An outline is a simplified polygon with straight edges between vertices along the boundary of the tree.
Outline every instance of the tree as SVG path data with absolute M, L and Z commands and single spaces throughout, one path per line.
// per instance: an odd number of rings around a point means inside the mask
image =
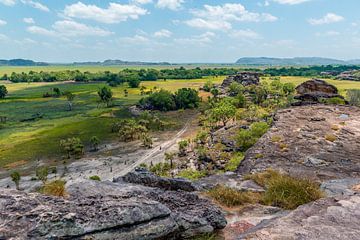
M 186 150 L 189 144 L 190 143 L 186 140 L 183 140 L 178 143 L 179 149 L 179 156 L 185 156 L 186 154 Z
M 113 94 L 110 88 L 109 88 L 105 86 L 99 90 L 98 93 L 99 96 L 101 101 L 104 103 L 106 103 L 106 106 L 109 107 L 111 103 Z
M 84 146 L 79 138 L 77 138 L 73 137 L 75 138 L 70 138 L 61 140 L 60 143 L 60 147 L 66 152 L 68 160 L 69 159 L 73 156 L 76 158 L 80 158 L 84 153 Z
M 149 96 L 141 99 L 140 101 L 140 105 L 147 109 L 165 111 L 175 110 L 176 109 L 176 105 L 174 97 L 172 93 L 166 90 L 162 89 L 159 91 L 155 92 Z
M 210 92 L 211 90 L 214 86 L 213 82 L 210 80 L 208 80 L 203 87 L 203 90 L 207 92 Z
M 153 143 L 152 139 L 149 134 L 145 132 L 146 133 L 142 133 L 141 135 L 141 139 L 143 143 L 143 146 L 146 148 L 150 148 L 148 149 L 152 148 Z
M 96 136 L 92 136 L 94 137 L 91 137 L 90 141 L 93 148 L 93 151 L 97 151 L 98 150 L 98 146 L 100 143 L 100 141 L 98 137 Z
M 175 101 L 177 109 L 185 109 L 190 108 L 190 109 L 198 107 L 201 100 L 199 96 L 198 95 L 198 91 L 195 90 L 190 88 L 181 88 L 183 89 L 179 89 L 175 94 Z
M 213 108 L 208 111 L 210 111 L 209 115 L 210 119 L 210 122 L 216 123 L 220 121 L 220 123 L 221 121 L 223 126 L 226 126 L 227 122 L 235 116 L 236 112 L 236 107 L 229 101 L 231 100 L 223 99 L 223 100 L 216 104 Z
M 147 133 L 148 130 L 147 129 L 144 125 L 141 125 L 133 119 L 126 119 L 128 120 L 124 120 L 118 125 L 120 126 L 119 131 L 118 133 L 121 141 L 129 142 L 132 141 L 139 139 L 142 135 L 143 133 Z
M 11 173 L 10 176 L 12 180 L 15 184 L 16 185 L 16 189 L 19 190 L 19 185 L 21 177 L 19 172 L 15 171 Z
M 75 97 L 76 96 L 72 93 L 68 91 L 63 94 L 66 96 L 68 103 L 69 111 L 72 111 L 73 107 L 73 101 Z
M 128 77 L 128 81 L 130 88 L 138 88 L 141 82 L 139 78 L 137 77 L 139 76 L 132 75 Z
M 49 171 L 48 168 L 49 167 L 39 167 L 41 168 L 37 168 L 36 171 L 36 177 L 44 183 L 42 184 L 45 184 L 47 180 Z
M 165 152 L 165 160 L 170 162 L 170 167 L 172 170 L 173 166 L 173 162 L 175 155 L 175 153 L 167 152 Z
M 5 98 L 8 93 L 7 89 L 4 85 L 0 85 L 0 99 Z
M 123 93 L 124 91 L 124 97 L 128 97 L 128 90 L 126 89 L 124 89 Z

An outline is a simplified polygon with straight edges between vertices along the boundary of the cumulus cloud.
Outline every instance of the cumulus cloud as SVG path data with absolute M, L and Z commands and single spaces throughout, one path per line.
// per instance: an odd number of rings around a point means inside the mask
M 43 11 L 48 12 L 50 11 L 48 7 L 43 4 L 40 3 L 35 1 L 29 0 L 21 0 L 21 1 L 23 4 L 28 5 L 36 9 Z
M 0 3 L 5 5 L 8 6 L 12 6 L 16 4 L 16 0 L 0 0 Z
M 131 0 L 132 3 L 142 5 L 148 4 L 154 2 L 151 0 Z
M 236 30 L 232 31 L 229 35 L 234 38 L 243 39 L 260 39 L 261 37 L 258 33 L 252 30 L 248 29 L 244 30 Z
M 161 30 L 154 33 L 154 36 L 160 38 L 167 38 L 171 37 L 172 33 L 172 32 L 166 29 L 161 29 Z
M 203 45 L 208 44 L 212 42 L 213 42 L 213 38 L 216 36 L 215 33 L 211 32 L 206 32 L 206 33 L 199 35 L 192 36 L 188 38 L 180 38 L 173 40 L 178 44 L 190 44 Z
M 0 18 L 0 26 L 3 26 L 7 24 L 8 23 L 4 20 L 1 20 Z
M 27 28 L 27 31 L 33 34 L 37 34 L 47 36 L 53 37 L 57 36 L 66 37 L 93 36 L 98 36 L 102 37 L 111 35 L 114 33 L 97 27 L 94 27 L 90 26 L 70 20 L 62 20 L 64 21 L 59 21 L 55 22 L 52 26 L 52 29 L 48 29 L 37 26 L 31 26 Z
M 34 24 L 35 22 L 36 21 L 32 18 L 23 18 L 23 22 L 29 24 Z
M 272 1 L 276 2 L 280 4 L 284 4 L 293 5 L 299 4 L 310 1 L 311 0 L 274 0 Z
M 325 36 L 326 37 L 332 37 L 340 35 L 340 32 L 334 31 L 326 31 L 328 32 L 320 33 L 316 33 L 316 36 L 321 37 Z
M 213 30 L 227 30 L 232 28 L 231 22 L 237 21 L 240 22 L 269 22 L 276 21 L 277 17 L 267 13 L 261 13 L 251 12 L 245 9 L 245 8 L 242 4 L 234 3 L 227 3 L 222 5 L 204 5 L 204 9 L 196 9 L 191 11 L 194 17 L 193 19 L 185 21 L 186 24 L 192 27 L 208 29 Z
M 159 8 L 167 8 L 174 11 L 181 9 L 182 5 L 184 2 L 184 0 L 158 0 L 157 4 L 155 5 Z
M 312 25 L 320 25 L 334 23 L 339 22 L 344 20 L 344 17 L 337 15 L 333 13 L 327 13 L 324 17 L 317 19 L 312 18 L 307 21 Z
M 141 35 L 136 34 L 138 35 L 136 35 L 132 37 L 124 37 L 119 39 L 121 43 L 122 42 L 130 44 L 144 44 L 149 42 L 151 40 L 146 37 Z
M 148 12 L 147 10 L 136 5 L 127 4 L 109 3 L 108 8 L 101 8 L 95 5 L 87 5 L 81 2 L 79 2 L 74 4 L 66 6 L 64 10 L 64 15 L 72 18 L 89 19 L 104 23 L 118 23 L 123 21 L 127 21 L 129 19 L 137 19 L 141 16 L 147 14 Z

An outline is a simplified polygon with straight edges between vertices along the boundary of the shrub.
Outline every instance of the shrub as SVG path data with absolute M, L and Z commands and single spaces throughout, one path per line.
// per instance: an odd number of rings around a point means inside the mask
M 164 163 L 158 163 L 150 167 L 150 171 L 156 175 L 164 177 L 169 177 L 170 175 L 171 166 L 170 163 L 166 162 Z
M 341 98 L 337 97 L 332 97 L 334 98 L 321 98 L 320 101 L 321 103 L 335 105 L 343 105 L 345 104 L 345 100 Z
M 237 169 L 241 162 L 244 158 L 244 157 L 243 153 L 239 152 L 239 153 L 234 154 L 234 156 L 226 163 L 225 168 L 226 171 L 235 171 Z
M 264 204 L 280 207 L 286 209 L 294 209 L 301 205 L 317 200 L 323 196 L 318 184 L 314 183 L 307 179 L 300 179 L 291 177 L 287 175 L 278 175 L 277 177 L 273 178 L 267 183 L 267 187 L 263 199 Z
M 249 203 L 253 203 L 259 201 L 261 194 L 257 193 L 239 191 L 231 188 L 219 185 L 207 192 L 207 195 L 214 199 L 221 204 L 230 207 L 240 206 Z
M 84 146 L 79 138 L 73 137 L 75 138 L 70 138 L 61 140 L 60 143 L 60 147 L 66 152 L 68 160 L 69 159 L 73 156 L 76 158 L 80 158 L 84 153 Z
M 211 90 L 214 86 L 213 82 L 210 80 L 208 80 L 203 87 L 203 90 L 207 92 L 210 92 Z
M 351 105 L 360 106 L 360 90 L 358 89 L 351 89 L 347 90 L 347 98 L 349 102 Z
M 99 176 L 95 175 L 94 176 L 90 176 L 89 179 L 92 180 L 97 181 L 101 181 L 101 178 Z
M 161 89 L 160 91 L 154 93 L 147 97 L 141 99 L 139 103 L 145 108 L 148 109 L 164 111 L 169 111 L 174 110 L 176 109 L 176 105 L 175 100 L 173 94 L 169 91 Z
M 185 178 L 191 180 L 197 180 L 206 176 L 206 172 L 204 171 L 200 171 L 189 169 L 185 169 L 178 173 L 177 177 Z
M 174 96 L 177 109 L 190 109 L 197 108 L 199 105 L 201 99 L 200 98 L 198 95 L 198 91 L 194 90 L 196 89 L 186 88 L 182 88 L 177 91 Z
M 184 156 L 186 155 L 186 151 L 189 144 L 190 143 L 186 140 L 183 140 L 178 143 L 179 150 L 179 154 L 180 156 Z
M 242 148 L 243 152 L 247 150 L 255 144 L 260 137 L 266 133 L 269 127 L 268 123 L 262 122 L 258 122 L 252 124 L 249 129 L 241 129 L 237 135 L 236 138 L 237 145 Z
M 55 196 L 60 197 L 64 197 L 67 195 L 65 190 L 65 186 L 66 182 L 63 180 L 54 180 L 54 181 L 47 183 L 44 185 L 41 191 L 43 194 Z
M 15 183 L 17 191 L 18 189 L 19 191 L 19 185 L 21 177 L 19 172 L 15 171 L 10 174 L 11 180 Z
M 49 172 L 48 167 L 41 167 L 37 169 L 36 170 L 36 177 L 45 184 L 46 180 L 47 182 L 48 174 Z
M 0 99 L 5 98 L 5 97 L 8 93 L 6 86 L 2 85 L 0 85 Z

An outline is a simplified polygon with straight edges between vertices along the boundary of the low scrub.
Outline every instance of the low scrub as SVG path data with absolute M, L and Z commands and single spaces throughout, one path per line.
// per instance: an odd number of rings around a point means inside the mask
M 95 181 L 101 181 L 101 178 L 99 176 L 95 175 L 94 176 L 90 176 L 89 179 Z
M 244 158 L 244 157 L 243 153 L 239 152 L 240 153 L 237 153 L 229 160 L 225 166 L 225 170 L 227 171 L 231 171 L 232 172 L 236 170 L 240 164 L 241 162 Z
M 206 172 L 204 171 L 200 171 L 189 169 L 184 169 L 186 170 L 182 170 L 177 176 L 178 177 L 185 178 L 191 180 L 197 180 L 206 176 Z
M 40 192 L 44 194 L 49 195 L 60 197 L 65 197 L 67 194 L 65 188 L 65 184 L 67 183 L 63 180 L 54 180 L 54 181 L 46 183 L 42 188 L 40 191 Z
M 258 184 L 265 187 L 266 191 L 263 195 L 261 202 L 264 204 L 269 205 L 280 207 L 286 209 L 294 209 L 301 205 L 311 202 L 323 197 L 323 193 L 320 189 L 318 184 L 306 179 L 295 178 L 288 175 L 280 174 L 279 172 L 272 170 L 266 170 L 268 171 L 247 176 L 248 179 L 252 179 Z
M 259 193 L 248 192 L 240 191 L 227 187 L 219 185 L 207 192 L 208 197 L 209 196 L 221 204 L 228 207 L 234 207 L 243 205 L 249 203 L 253 203 L 258 202 L 261 197 L 261 194 Z

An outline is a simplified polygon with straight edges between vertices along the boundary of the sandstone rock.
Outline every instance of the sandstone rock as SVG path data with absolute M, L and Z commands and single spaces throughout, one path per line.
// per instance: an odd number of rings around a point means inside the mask
M 360 184 L 360 178 L 347 178 L 345 179 L 338 179 L 326 181 L 321 184 L 321 189 L 325 192 L 327 196 L 331 197 L 340 196 L 345 196 L 343 195 L 350 196 L 356 194 L 360 192 L 355 188 Z
M 308 178 L 322 181 L 343 178 L 360 177 L 360 108 L 347 106 L 312 105 L 308 106 L 295 107 L 277 112 L 275 118 L 272 128 L 245 154 L 245 158 L 239 166 L 238 173 L 242 174 L 263 171 L 269 168 L 275 169 L 289 173 L 294 176 Z M 334 142 L 328 141 L 324 138 L 330 134 L 336 137 Z M 311 121 L 315 118 L 321 118 L 326 119 L 323 121 Z M 280 138 L 280 142 L 274 142 L 272 138 Z M 349 116 L 345 120 L 339 117 L 344 115 Z M 281 150 L 281 145 L 286 147 L 287 151 Z M 259 154 L 263 155 L 260 159 L 256 158 Z M 334 124 L 337 128 L 333 128 Z
M 207 200 L 199 198 L 196 194 L 182 191 L 166 191 L 162 189 L 145 187 L 140 185 L 85 180 L 66 187 L 70 198 L 64 199 L 33 193 L 27 193 L 4 189 L 0 189 L 0 239 L 130 239 L 176 239 L 194 236 L 203 233 L 208 233 L 226 226 L 226 221 L 221 211 Z
M 151 187 L 155 187 L 160 188 L 166 190 L 174 190 L 172 191 L 181 190 L 190 192 L 196 190 L 196 188 L 192 182 L 186 179 L 178 178 L 162 178 L 157 176 L 143 168 L 139 168 L 134 171 L 129 173 L 122 177 L 114 179 L 114 182 L 118 182 L 125 181 L 123 182 L 138 184 Z
M 227 88 L 232 84 L 230 83 L 236 82 L 243 85 L 244 86 L 254 85 L 258 85 L 260 82 L 260 78 L 259 78 L 261 74 L 256 72 L 241 72 L 236 75 L 232 76 L 231 76 L 224 80 L 221 86 L 223 88 Z
M 316 79 L 312 79 L 303 83 L 296 87 L 297 94 L 296 99 L 300 100 L 300 102 L 294 104 L 297 105 L 302 105 L 315 103 L 319 103 L 321 98 L 330 98 L 337 97 L 343 99 L 344 99 L 344 97 L 338 94 L 338 91 L 336 87 L 330 84 L 323 80 Z
M 359 239 L 360 233 L 360 228 L 357 226 L 360 221 L 360 196 L 351 196 L 337 199 L 331 198 L 321 199 L 315 202 L 301 206 L 287 215 L 269 222 L 264 225 L 252 228 L 243 234 L 238 236 L 237 239 L 267 239 L 271 240 L 280 239 L 309 240 L 315 239 L 322 240 L 345 240 L 355 240 Z

